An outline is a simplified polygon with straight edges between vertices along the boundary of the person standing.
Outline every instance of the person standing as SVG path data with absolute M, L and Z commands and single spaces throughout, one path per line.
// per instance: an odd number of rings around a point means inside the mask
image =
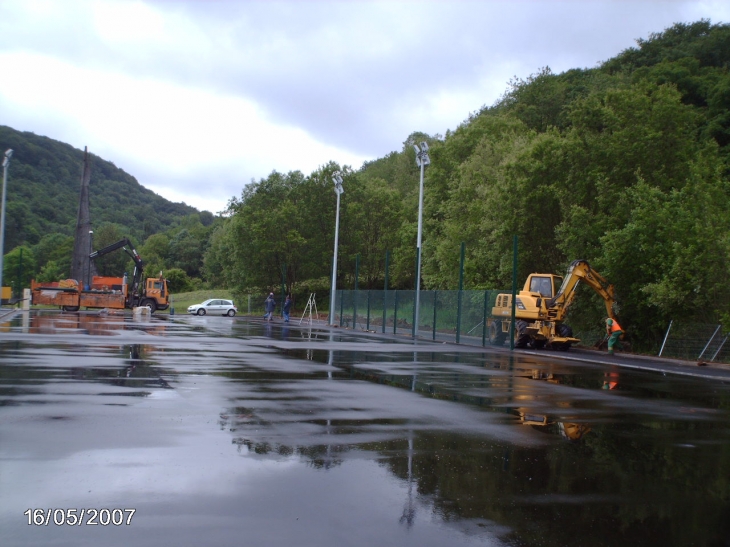
M 290 312 L 292 305 L 292 300 L 290 295 L 287 295 L 286 298 L 285 302 L 283 306 L 283 312 L 284 320 L 285 322 L 289 322 L 289 318 Z
M 269 295 L 265 301 L 264 306 L 265 304 L 265 312 L 264 319 L 271 321 L 273 318 L 273 313 L 275 309 L 276 305 L 273 292 L 269 294 Z
M 616 320 L 611 318 L 606 318 L 606 333 L 608 337 L 608 354 L 613 356 L 614 352 L 614 347 L 623 333 L 623 331 L 620 326 Z

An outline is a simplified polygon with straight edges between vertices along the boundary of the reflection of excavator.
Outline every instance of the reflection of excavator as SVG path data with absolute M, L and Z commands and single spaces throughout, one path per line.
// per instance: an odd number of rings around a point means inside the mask
M 557 433 L 568 440 L 577 441 L 587 433 L 591 431 L 591 427 L 587 424 L 571 422 L 557 421 L 551 421 L 547 415 L 539 414 L 532 414 L 524 411 L 526 409 L 517 409 L 520 421 L 524 425 L 528 425 L 537 428 L 544 428 L 543 431 L 547 433 L 556 433 L 552 426 L 557 427 Z
M 552 419 L 547 415 L 535 413 L 528 408 L 521 407 L 514 410 L 519 417 L 521 424 L 530 426 L 546 433 L 556 433 L 568 440 L 573 441 L 577 441 L 591 431 L 591 426 L 584 423 L 563 421 Z M 545 373 L 535 369 L 532 373 L 532 380 L 541 380 L 555 384 L 561 384 L 560 377 L 550 373 Z M 558 406 L 564 407 L 568 407 L 567 403 L 558 403 Z M 610 379 L 618 381 L 618 375 L 617 374 Z
M 581 281 L 589 286 L 603 298 L 609 317 L 616 319 L 614 311 L 616 300 L 614 288 L 584 260 L 576 260 L 571 263 L 565 278 L 554 274 L 530 274 L 516 299 L 514 336 L 516 347 L 525 347 L 529 344 L 537 350 L 546 346 L 567 351 L 571 345 L 581 340 L 573 337 L 572 329 L 563 322 L 569 307 L 575 296 L 576 288 Z M 509 335 L 511 319 L 512 295 L 508 293 L 498 294 L 489 327 L 490 343 L 501 346 Z

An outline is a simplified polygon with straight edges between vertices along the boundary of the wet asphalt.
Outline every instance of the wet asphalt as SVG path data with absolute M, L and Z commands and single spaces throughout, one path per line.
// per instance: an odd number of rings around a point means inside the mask
M 580 350 L 557 352 L 468 347 L 312 325 L 246 318 L 77 314 L 32 311 L 0 317 L 0 545 L 333 545 L 730 545 L 730 367 Z

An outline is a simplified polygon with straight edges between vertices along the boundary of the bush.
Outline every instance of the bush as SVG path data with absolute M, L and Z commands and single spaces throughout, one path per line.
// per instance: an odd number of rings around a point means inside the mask
M 168 288 L 171 293 L 189 292 L 189 291 L 193 290 L 191 281 L 185 271 L 179 268 L 172 268 L 163 273 L 168 282 Z

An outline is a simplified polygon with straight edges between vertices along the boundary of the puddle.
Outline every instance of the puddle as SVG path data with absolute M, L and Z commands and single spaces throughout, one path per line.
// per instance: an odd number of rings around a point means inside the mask
M 542 356 L 485 351 L 377 337 L 228 318 L 177 317 L 140 324 L 126 318 L 33 315 L 15 318 L 0 338 L 0 485 L 0 527 L 3 545 L 75 543 L 24 522 L 21 507 L 136 506 L 135 524 L 122 533 L 88 530 L 86 538 L 109 545 L 150 542 L 162 530 L 168 542 L 185 545 L 204 535 L 209 544 L 231 544 L 244 537 L 253 544 L 342 545 L 724 545 L 730 536 L 730 383 Z

